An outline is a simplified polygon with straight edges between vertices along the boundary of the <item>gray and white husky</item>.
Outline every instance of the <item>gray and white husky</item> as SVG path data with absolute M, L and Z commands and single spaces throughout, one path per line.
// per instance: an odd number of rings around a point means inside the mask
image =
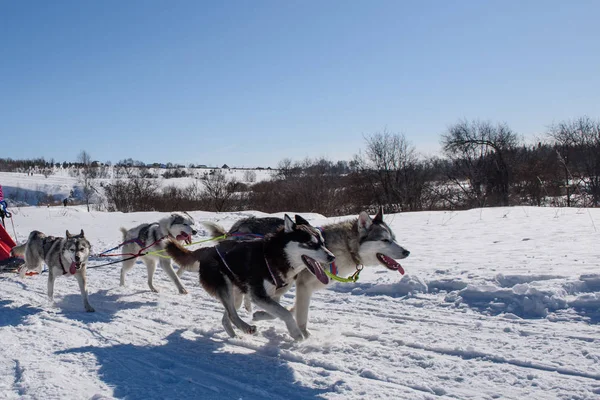
M 142 248 L 144 252 L 150 252 L 164 250 L 168 241 L 167 238 L 172 238 L 182 242 L 191 243 L 191 237 L 198 232 L 194 229 L 195 221 L 188 213 L 172 213 L 171 215 L 151 224 L 143 224 L 131 229 L 120 228 L 123 235 L 123 242 L 129 242 L 122 247 L 122 254 L 124 259 L 120 277 L 120 285 L 125 286 L 125 275 L 135 264 L 137 258 L 127 259 L 130 255 L 138 253 Z M 148 274 L 148 285 L 153 292 L 158 292 L 153 283 L 153 277 L 158 263 L 174 283 L 178 289 L 180 294 L 187 294 L 187 291 L 176 274 L 172 266 L 171 261 L 166 255 L 149 254 L 143 256 L 137 257 L 143 261 L 147 268 Z
M 265 217 L 257 218 L 254 216 L 242 219 L 234 223 L 228 232 L 228 235 L 239 235 L 238 238 L 242 238 L 246 235 L 259 235 L 263 236 L 274 232 L 283 225 L 284 221 L 282 218 L 274 217 Z
M 15 256 L 19 255 L 25 257 L 25 263 L 20 270 L 21 277 L 25 276 L 28 270 L 36 270 L 41 273 L 43 261 L 48 267 L 48 298 L 53 301 L 55 279 L 59 276 L 75 276 L 78 282 L 86 311 L 91 312 L 95 311 L 88 301 L 86 267 L 90 253 L 90 244 L 84 235 L 83 229 L 79 235 L 71 235 L 67 229 L 65 238 L 60 237 L 48 236 L 39 231 L 32 231 L 29 236 L 27 242 L 19 246 L 14 247 L 11 251 L 11 255 Z
M 396 260 L 403 259 L 409 256 L 410 252 L 398 244 L 393 231 L 383 220 L 383 210 L 381 207 L 373 219 L 364 211 L 360 213 L 357 219 L 327 225 L 320 227 L 326 246 L 336 257 L 335 263 L 330 266 L 332 272 L 339 276 L 344 277 L 351 275 L 364 266 L 380 264 L 391 270 L 398 271 L 403 274 L 404 270 Z M 310 300 L 313 292 L 324 288 L 328 285 L 321 282 L 313 275 L 303 270 L 296 279 L 296 294 L 294 308 L 297 322 L 304 336 L 310 336 L 307 327 Z M 254 227 L 260 226 L 264 230 L 268 225 L 277 230 L 276 223 L 271 216 L 269 221 L 261 222 L 261 218 L 250 218 L 239 221 L 234 226 L 239 233 L 249 231 Z M 224 234 L 224 229 L 215 224 L 207 225 L 213 236 L 220 236 Z M 272 315 L 259 311 L 254 314 L 254 320 L 272 319 Z M 273 298 L 277 301 L 290 287 L 289 286 L 277 291 Z
M 223 241 L 213 247 L 204 247 L 191 252 L 172 240 L 167 246 L 167 252 L 180 265 L 199 265 L 199 275 L 200 283 L 208 293 L 220 300 L 225 308 L 222 323 L 226 331 L 232 337 L 236 336 L 231 323 L 246 333 L 256 333 L 256 327 L 248 324 L 241 319 L 237 313 L 243 298 L 247 297 L 274 318 L 280 318 L 285 322 L 291 336 L 297 340 L 302 339 L 303 335 L 291 312 L 272 299 L 275 295 L 279 299 L 281 288 L 288 287 L 299 273 L 306 273 L 326 282 L 329 281 L 319 262 L 331 263 L 336 257 L 325 247 L 321 232 L 297 215 L 295 224 L 286 214 L 284 220 L 284 226 L 272 234 L 267 235 L 264 239 L 249 241 Z

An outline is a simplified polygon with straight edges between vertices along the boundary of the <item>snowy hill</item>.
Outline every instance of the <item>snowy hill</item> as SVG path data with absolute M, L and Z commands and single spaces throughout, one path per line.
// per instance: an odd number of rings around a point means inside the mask
M 89 270 L 90 301 L 97 312 L 84 313 L 75 279 L 58 278 L 56 285 L 56 307 L 46 301 L 46 275 L 21 279 L 15 274 L 0 274 L 0 397 L 10 399 L 293 399 L 316 398 L 339 399 L 526 399 L 588 399 L 600 397 L 600 255 L 598 249 L 600 210 L 589 210 L 518 207 L 452 212 L 406 213 L 386 216 L 400 243 L 412 252 L 403 262 L 406 277 L 377 266 L 366 268 L 357 284 L 337 284 L 314 295 L 309 317 L 310 339 L 294 343 L 281 321 L 258 321 L 258 334 L 229 339 L 220 325 L 222 307 L 199 286 L 195 273 L 184 274 L 183 282 L 191 293 L 181 296 L 161 270 L 154 279 L 162 290 L 158 294 L 148 291 L 145 266 L 138 264 L 128 275 L 128 287 L 119 287 L 120 265 Z M 83 228 L 97 253 L 120 243 L 119 227 L 158 220 L 161 213 L 87 213 L 80 207 L 61 208 L 13 208 L 16 232 L 20 241 L 34 228 L 56 236 Z M 222 213 L 191 212 L 196 221 L 211 220 L 229 228 L 238 218 L 257 213 Z M 306 214 L 312 224 L 321 225 L 341 219 Z M 293 291 L 282 299 L 287 306 L 293 302 Z M 105 260 L 94 258 L 90 265 L 98 265 Z M 248 321 L 252 317 L 242 310 L 241 317 Z
M 81 185 L 75 174 L 75 168 L 53 168 L 52 173 L 46 176 L 42 171 L 36 171 L 31 174 L 23 172 L 0 172 L 0 184 L 3 188 L 5 197 L 19 204 L 37 205 L 41 203 L 46 203 L 47 199 L 52 198 L 59 202 L 73 194 L 81 199 Z M 212 171 L 221 171 L 227 179 L 235 179 L 240 182 L 249 183 L 258 182 L 271 179 L 276 170 L 266 169 L 248 169 L 190 168 L 170 169 L 154 168 L 149 168 L 147 172 L 158 177 L 155 180 L 160 187 L 173 186 L 181 188 L 188 186 Z M 98 184 L 113 182 L 116 176 L 114 167 L 107 167 L 107 178 L 95 179 Z M 180 178 L 164 178 L 162 174 L 179 170 L 183 171 L 190 176 Z

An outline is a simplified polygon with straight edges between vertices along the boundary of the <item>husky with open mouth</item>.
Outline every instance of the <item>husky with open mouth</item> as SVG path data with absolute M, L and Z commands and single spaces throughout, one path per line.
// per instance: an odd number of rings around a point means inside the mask
M 383 210 L 381 206 L 373 219 L 364 211 L 360 213 L 357 219 L 326 225 L 319 228 L 325 241 L 325 245 L 336 257 L 335 262 L 329 265 L 329 273 L 341 277 L 351 276 L 364 266 L 377 265 L 382 265 L 388 269 L 404 274 L 404 268 L 396 261 L 408 257 L 410 252 L 398 244 L 393 231 L 383 220 Z M 324 288 L 328 285 L 316 278 L 313 274 L 303 271 L 298 276 L 296 280 L 296 293 L 294 309 L 297 322 L 304 336 L 310 336 L 307 327 L 310 300 L 313 292 Z M 269 227 L 277 230 L 277 221 L 270 217 L 264 221 L 260 218 L 252 217 L 237 221 L 228 234 L 247 233 L 258 233 L 251 231 L 259 226 L 262 231 L 267 231 Z M 221 236 L 226 233 L 223 228 L 215 224 L 207 225 L 213 236 Z M 254 315 L 254 320 L 273 319 L 271 315 L 262 311 L 257 311 Z M 285 291 L 278 293 L 280 297 Z M 273 298 L 279 302 L 279 297 Z M 280 225 L 284 222 L 280 220 Z
M 21 267 L 19 273 L 24 278 L 28 270 L 42 271 L 42 265 L 45 261 L 48 268 L 48 296 L 53 302 L 54 285 L 55 279 L 60 276 L 75 276 L 78 282 L 86 311 L 91 312 L 95 311 L 88 301 L 86 269 L 91 247 L 82 230 L 79 235 L 71 235 L 67 229 L 65 238 L 60 237 L 48 236 L 39 231 L 32 231 L 29 236 L 27 242 L 11 249 L 11 256 L 24 256 L 25 264 Z
M 170 258 L 164 257 L 154 254 L 149 254 L 138 257 L 139 258 L 127 259 L 133 254 L 137 254 L 142 248 L 144 252 L 151 252 L 165 249 L 169 238 L 182 242 L 188 243 L 192 243 L 192 236 L 198 232 L 194 229 L 195 221 L 189 214 L 176 212 L 152 224 L 143 224 L 129 230 L 121 228 L 123 235 L 123 240 L 126 244 L 122 248 L 123 259 L 120 280 L 121 287 L 125 285 L 125 276 L 128 271 L 133 268 L 137 259 L 141 259 L 147 267 L 148 275 L 148 284 L 152 292 L 158 292 L 153 283 L 153 277 L 158 262 L 160 266 L 175 284 L 181 294 L 187 294 L 187 291 L 176 274 L 172 266 Z
M 232 337 L 236 336 L 232 324 L 246 333 L 256 333 L 256 327 L 248 324 L 239 317 L 237 310 L 241 305 L 244 296 L 249 296 L 251 301 L 274 318 L 280 318 L 285 322 L 291 336 L 296 340 L 302 339 L 303 335 L 291 313 L 276 301 L 290 286 L 296 276 L 301 273 L 307 273 L 325 285 L 328 281 L 320 263 L 330 264 L 336 257 L 324 246 L 322 234 L 302 218 L 296 215 L 296 224 L 286 214 L 282 228 L 262 239 L 250 241 L 222 241 L 214 247 L 204 247 L 191 252 L 175 241 L 170 241 L 167 245 L 167 253 L 180 265 L 195 265 L 199 267 L 200 283 L 208 293 L 220 300 L 225 308 L 222 323 L 226 331 Z

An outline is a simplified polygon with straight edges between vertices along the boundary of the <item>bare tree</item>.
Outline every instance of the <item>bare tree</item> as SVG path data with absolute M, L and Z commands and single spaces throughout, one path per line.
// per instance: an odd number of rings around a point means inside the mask
M 285 158 L 279 162 L 277 166 L 277 173 L 276 178 L 284 180 L 287 179 L 297 177 L 301 174 L 301 167 L 299 163 L 295 163 L 289 158 Z
M 208 176 L 202 181 L 204 188 L 203 198 L 206 198 L 211 208 L 219 212 L 228 210 L 236 193 L 241 186 L 239 182 L 234 178 L 230 180 L 226 177 L 224 172 L 220 171 L 216 171 L 215 173 Z
M 253 183 L 256 181 L 257 177 L 257 175 L 255 171 L 250 170 L 246 170 L 243 175 L 244 179 L 244 181 L 249 183 Z
M 584 191 L 590 196 L 592 205 L 596 207 L 600 204 L 600 121 L 584 116 L 571 121 L 563 121 L 550 128 L 548 135 L 555 145 L 560 165 L 562 166 L 567 198 L 567 205 L 571 207 L 571 196 L 579 185 L 583 186 Z
M 471 122 L 464 120 L 450 127 L 446 134 L 442 135 L 442 141 L 443 149 L 448 157 L 453 161 L 453 167 L 448 174 L 449 178 L 472 200 L 476 200 L 479 206 L 483 206 L 487 200 L 489 204 L 509 205 L 509 196 L 512 179 L 512 171 L 510 160 L 511 154 L 519 143 L 518 136 L 504 123 L 494 125 L 490 122 L 476 120 Z M 464 185 L 466 180 L 469 185 Z
M 90 200 L 95 192 L 97 191 L 95 187 L 96 169 L 93 165 L 92 159 L 89 153 L 84 150 L 82 150 L 77 157 L 77 161 L 80 165 L 77 171 L 79 182 L 82 186 L 82 190 L 88 213 L 90 210 Z
M 380 133 L 376 133 L 365 137 L 366 147 L 364 154 L 359 154 L 353 159 L 353 164 L 360 172 L 360 177 L 376 197 L 376 202 L 387 206 L 390 211 L 400 211 L 404 209 L 414 210 L 422 208 L 422 192 L 424 188 L 425 182 L 422 172 L 422 167 L 414 145 L 402 134 L 395 134 L 385 131 Z

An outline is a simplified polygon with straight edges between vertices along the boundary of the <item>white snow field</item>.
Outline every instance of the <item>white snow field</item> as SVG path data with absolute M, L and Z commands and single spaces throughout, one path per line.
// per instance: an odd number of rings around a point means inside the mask
M 424 212 L 387 215 L 385 219 L 395 231 L 399 242 L 412 252 L 402 263 L 406 271 L 405 277 L 377 265 L 366 268 L 357 284 L 337 284 L 314 294 L 309 317 L 310 339 L 294 343 L 281 320 L 257 322 L 258 334 L 228 338 L 221 325 L 222 306 L 199 286 L 197 274 L 187 273 L 182 278 L 190 293 L 182 296 L 160 269 L 154 277 L 162 292 L 150 293 L 146 281 L 146 267 L 139 264 L 127 275 L 128 286 L 119 287 L 120 264 L 88 270 L 90 299 L 97 312 L 85 313 L 75 278 L 58 278 L 55 289 L 56 305 L 49 304 L 46 297 L 46 274 L 20 279 L 16 273 L 0 273 L 0 399 L 286 399 L 585 399 L 600 398 L 600 231 L 600 210 L 514 207 L 452 212 Z M 26 208 L 12 209 L 19 242 L 34 228 L 55 236 L 84 229 L 96 253 L 121 243 L 119 227 L 155 221 L 166 213 L 89 213 L 80 207 Z M 228 228 L 239 218 L 260 212 L 221 213 L 189 212 L 197 221 L 212 220 Z M 312 224 L 321 225 L 342 219 L 303 213 Z M 282 301 L 287 305 L 293 304 L 293 290 Z M 93 258 L 89 266 L 102 264 L 104 259 Z M 240 316 L 248 321 L 252 317 L 243 309 Z

